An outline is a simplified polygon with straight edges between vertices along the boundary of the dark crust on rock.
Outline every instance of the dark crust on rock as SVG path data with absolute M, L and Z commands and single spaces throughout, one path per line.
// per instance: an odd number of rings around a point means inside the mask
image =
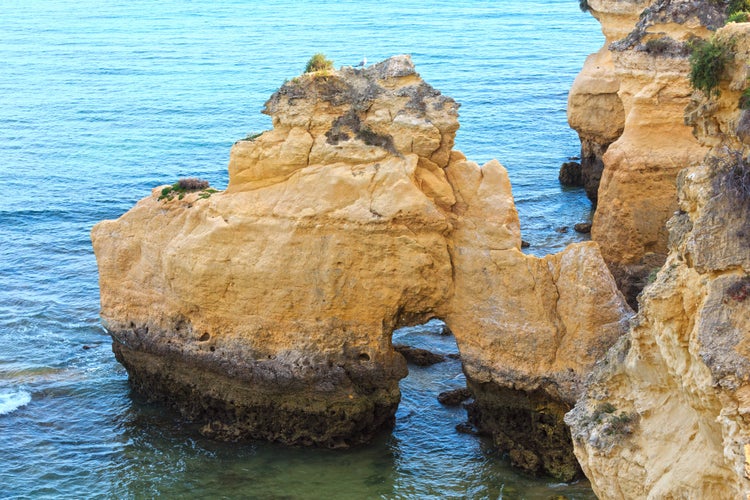
M 483 434 L 491 436 L 496 446 L 510 456 L 512 464 L 533 473 L 549 475 L 561 481 L 570 481 L 584 476 L 573 452 L 573 447 L 569 428 L 563 421 L 564 414 L 570 410 L 570 406 L 550 398 L 540 391 L 527 392 L 514 390 L 489 383 L 474 383 L 468 381 L 469 387 L 475 396 L 475 401 L 467 406 L 470 422 Z
M 375 101 L 391 91 L 389 87 L 393 79 L 418 77 L 410 58 L 406 56 L 397 56 L 365 69 L 356 69 L 346 66 L 335 72 L 309 73 L 287 82 L 269 98 L 264 107 L 263 113 L 273 116 L 285 100 L 291 106 L 297 100 L 313 102 L 325 101 L 340 109 L 341 115 L 333 121 L 326 137 L 329 144 L 336 144 L 356 138 L 368 145 L 382 148 L 394 155 L 403 154 L 395 148 L 393 137 L 380 131 L 371 129 L 363 124 L 363 118 Z M 430 111 L 438 111 L 444 109 L 449 113 L 456 113 L 459 106 L 452 98 L 442 95 L 441 92 L 422 80 L 417 80 L 412 85 L 410 81 L 393 93 L 393 97 L 404 100 L 403 106 L 417 116 L 426 118 Z
M 726 23 L 726 4 L 722 2 L 708 2 L 704 0 L 659 0 L 641 13 L 640 19 L 635 28 L 626 38 L 612 43 L 609 47 L 610 51 L 619 52 L 639 47 L 648 35 L 648 29 L 656 25 L 674 23 L 683 25 L 694 19 L 709 30 L 715 31 Z M 685 44 L 672 40 L 672 48 L 658 55 L 677 57 L 687 57 L 688 53 Z M 646 50 L 642 44 L 639 50 Z
M 181 359 L 192 366 L 219 374 L 264 390 L 269 386 L 291 391 L 302 390 L 329 394 L 331 386 L 344 391 L 368 394 L 393 385 L 407 374 L 406 366 L 401 357 L 394 353 L 390 359 L 382 360 L 373 359 L 355 349 L 343 349 L 335 359 L 307 352 L 282 359 L 261 355 L 242 346 L 215 344 L 209 342 L 176 340 L 176 334 L 183 333 L 191 328 L 187 319 L 177 319 L 174 331 L 159 331 L 153 328 L 135 325 L 131 328 L 107 329 L 115 343 L 134 351 L 143 352 L 167 358 Z
M 130 384 L 134 391 L 152 401 L 160 401 L 178 410 L 186 419 L 203 425 L 201 432 L 212 438 L 229 441 L 260 439 L 292 445 L 309 445 L 332 448 L 341 448 L 368 442 L 380 431 L 392 427 L 400 397 L 397 384 L 390 389 L 380 389 L 370 397 L 357 394 L 345 394 L 320 396 L 309 390 L 286 390 L 282 387 L 249 387 L 246 382 L 197 366 L 184 359 L 135 351 L 115 341 L 112 348 L 116 358 L 128 371 Z

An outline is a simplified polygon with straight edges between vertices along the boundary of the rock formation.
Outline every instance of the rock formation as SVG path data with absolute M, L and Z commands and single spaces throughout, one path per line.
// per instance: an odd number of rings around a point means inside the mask
M 746 88 L 750 55 L 750 24 L 730 24 L 717 33 L 717 40 L 729 47 L 732 56 L 720 86 L 720 96 L 708 98 L 696 90 L 687 112 L 687 120 L 701 144 L 711 150 L 700 165 L 682 171 L 678 176 L 679 210 L 669 221 L 669 256 L 653 282 L 642 292 L 640 310 L 628 335 L 624 336 L 595 370 L 585 395 L 566 419 L 573 431 L 576 453 L 596 493 L 603 498 L 745 498 L 750 494 L 750 168 L 745 121 L 747 112 L 738 108 L 742 92 Z
M 687 78 L 689 70 L 687 41 L 694 38 L 709 38 L 714 30 L 724 24 L 726 5 L 721 2 L 686 0 L 633 1 L 593 0 L 588 2 L 591 13 L 600 21 L 607 40 L 604 48 L 589 58 L 571 90 L 568 115 L 571 126 L 578 131 L 582 142 L 582 163 L 594 181 L 601 171 L 601 184 L 589 183 L 587 191 L 597 191 L 591 239 L 600 243 L 603 255 L 632 306 L 650 272 L 661 266 L 667 254 L 667 234 L 665 223 L 677 207 L 675 181 L 680 170 L 701 160 L 707 151 L 693 136 L 689 127 L 683 124 L 683 113 L 692 93 Z
M 596 205 L 599 184 L 604 166 L 602 157 L 611 143 L 619 138 L 624 128 L 625 114 L 622 102 L 617 93 L 620 85 L 612 60 L 612 54 L 608 48 L 610 44 L 627 36 L 637 22 L 639 13 L 649 4 L 649 0 L 638 2 L 591 1 L 587 1 L 587 9 L 600 23 L 606 41 L 601 49 L 587 58 L 581 71 L 575 80 L 569 92 L 567 113 L 569 125 L 578 132 L 581 144 L 582 183 L 590 200 Z
M 237 142 L 231 150 L 229 187 L 223 192 L 200 191 L 165 197 L 160 187 L 117 220 L 100 222 L 91 232 L 100 274 L 102 320 L 112 337 L 115 356 L 127 368 L 132 386 L 147 396 L 169 402 L 191 418 L 205 423 L 204 433 L 226 439 L 254 438 L 333 447 L 361 443 L 391 423 L 400 398 L 398 382 L 406 373 L 406 362 L 390 345 L 393 329 L 441 317 L 455 334 L 469 384 L 476 396 L 474 418 L 521 466 L 569 480 L 579 472 L 562 416 L 582 393 L 582 379 L 624 330 L 630 311 L 615 286 L 595 243 L 575 244 L 559 254 L 540 259 L 522 254 L 519 223 L 506 170 L 495 160 L 480 167 L 453 149 L 458 105 L 421 80 L 408 56 L 398 56 L 362 70 L 349 68 L 305 74 L 284 84 L 266 103 L 265 112 L 273 118 L 273 129 L 255 138 Z

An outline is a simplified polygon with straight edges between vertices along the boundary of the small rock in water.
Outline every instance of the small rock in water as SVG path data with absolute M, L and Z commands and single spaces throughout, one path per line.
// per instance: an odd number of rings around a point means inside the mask
M 438 401 L 442 404 L 448 406 L 458 406 L 464 401 L 474 396 L 473 395 L 468 388 L 464 387 L 442 392 L 438 396 Z
M 563 163 L 560 169 L 558 178 L 561 184 L 565 186 L 579 187 L 583 186 L 581 165 L 577 162 L 572 161 Z
M 562 234 L 563 233 L 567 233 L 569 228 L 566 226 L 563 226 L 556 228 L 555 231 Z
M 447 358 L 455 360 L 459 360 L 460 358 L 460 354 L 458 353 L 451 353 L 446 355 Z
M 431 352 L 427 350 L 419 348 L 415 348 L 407 345 L 399 344 L 394 344 L 393 346 L 395 350 L 404 356 L 408 362 L 420 366 L 428 366 L 445 361 L 445 356 Z
M 478 435 L 477 431 L 471 424 L 467 422 L 463 422 L 456 425 L 455 428 L 458 433 L 473 435 Z
M 574 225 L 574 230 L 577 232 L 585 234 L 589 234 L 591 232 L 591 228 L 592 224 L 588 222 L 584 223 L 578 223 Z
M 521 244 L 521 248 L 527 248 L 531 246 L 531 245 L 528 241 L 522 240 Z
M 446 324 L 443 324 L 441 327 L 439 334 L 442 335 L 451 336 L 454 334 Z

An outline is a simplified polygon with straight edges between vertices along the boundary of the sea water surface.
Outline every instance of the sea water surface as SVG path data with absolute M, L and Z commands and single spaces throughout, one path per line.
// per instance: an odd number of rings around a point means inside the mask
M 0 498 L 543 498 L 594 498 L 585 482 L 566 485 L 516 472 L 488 441 L 456 432 L 454 427 L 465 420 L 465 410 L 444 408 L 434 399 L 440 391 L 464 384 L 459 362 L 451 361 L 428 368 L 409 367 L 395 429 L 369 446 L 347 451 L 297 449 L 262 443 L 226 444 L 203 439 L 192 426 L 158 405 L 146 404 L 130 393 L 125 372 L 111 354 L 110 340 L 99 324 L 97 271 L 88 233 L 95 222 L 120 216 L 154 187 L 187 176 L 203 177 L 219 188 L 226 185 L 229 147 L 239 138 L 270 128 L 270 118 L 259 113 L 265 101 L 285 80 L 300 74 L 311 54 L 322 51 L 339 66 L 408 52 L 425 80 L 462 104 L 456 147 L 479 164 L 496 157 L 508 168 L 529 251 L 538 255 L 557 251 L 582 236 L 560 230 L 590 217 L 590 205 L 580 189 L 562 189 L 557 182 L 558 166 L 579 151 L 576 134 L 567 128 L 565 113 L 567 92 L 585 57 L 603 43 L 598 24 L 571 0 L 464 0 L 409 2 L 390 0 L 291 1 L 187 0 L 4 0 L 0 9 L 0 417 Z M 457 352 L 454 339 L 439 334 L 439 324 L 398 331 L 396 340 L 446 353 Z

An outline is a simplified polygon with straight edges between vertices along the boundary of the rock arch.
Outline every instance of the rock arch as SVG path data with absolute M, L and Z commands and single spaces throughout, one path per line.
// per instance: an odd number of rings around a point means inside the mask
M 565 431 L 561 413 L 573 406 L 589 369 L 623 331 L 630 312 L 593 243 L 575 244 L 561 253 L 540 259 L 522 254 L 519 223 L 506 170 L 495 160 L 480 167 L 453 149 L 458 104 L 420 80 L 408 56 L 398 56 L 365 69 L 306 74 L 282 86 L 265 104 L 275 129 L 233 145 L 229 166 L 230 182 L 224 193 L 196 192 L 165 198 L 160 187 L 117 220 L 100 222 L 91 232 L 99 269 L 103 323 L 112 336 L 115 356 L 127 368 L 132 386 L 145 395 L 171 403 L 189 417 L 204 422 L 205 433 L 224 439 L 259 438 L 290 443 L 340 447 L 368 441 L 378 430 L 391 425 L 399 400 L 398 381 L 407 374 L 404 359 L 390 346 L 393 329 L 440 317 L 454 332 L 469 383 L 477 393 L 477 421 L 491 431 L 498 408 L 508 408 L 546 426 Z M 532 442 L 516 444 L 507 432 L 495 441 L 518 456 L 517 464 L 569 480 L 576 472 L 571 447 L 551 453 L 568 457 L 560 461 Z

